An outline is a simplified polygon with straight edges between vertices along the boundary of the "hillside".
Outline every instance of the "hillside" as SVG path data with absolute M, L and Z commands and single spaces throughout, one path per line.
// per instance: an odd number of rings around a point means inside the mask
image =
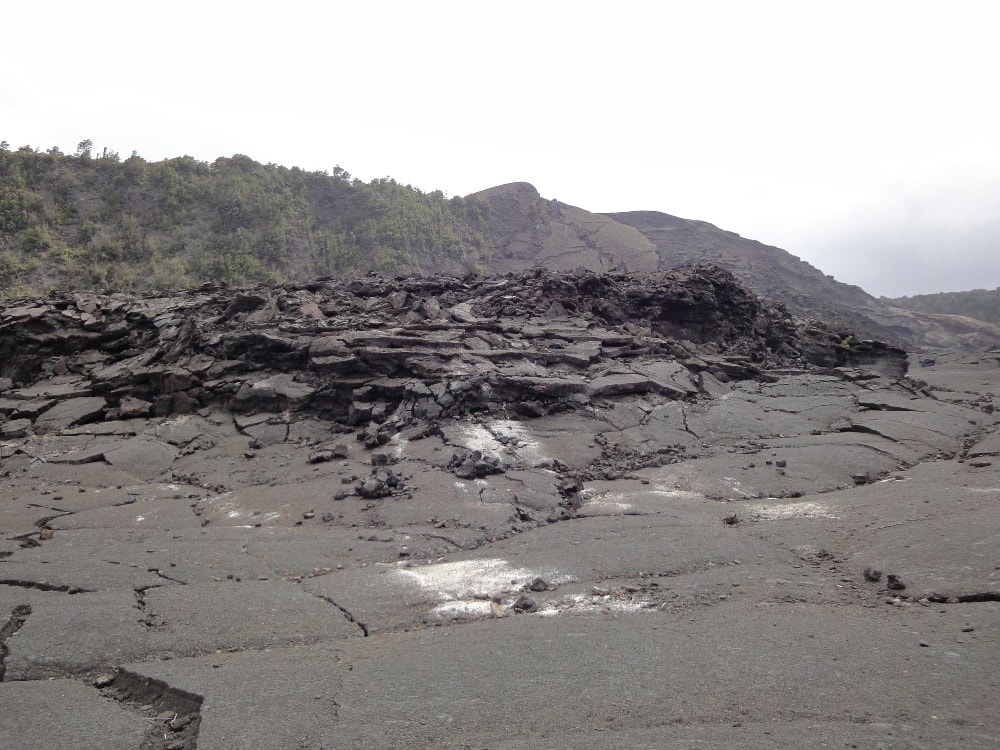
M 112 152 L 93 157 L 85 141 L 75 155 L 0 147 L 0 296 L 7 298 L 44 294 L 54 290 L 114 290 L 153 291 L 186 288 L 213 281 L 239 286 L 261 283 L 298 283 L 319 277 L 357 275 L 372 271 L 388 275 L 509 273 L 529 269 L 649 272 L 693 264 L 715 264 L 731 271 L 756 294 L 782 302 L 794 316 L 823 321 L 864 338 L 875 338 L 906 346 L 979 349 L 1000 345 L 1000 328 L 956 316 L 942 318 L 891 306 L 854 287 L 839 282 L 788 252 L 700 222 L 649 211 L 599 214 L 542 197 L 530 183 L 510 183 L 463 197 L 447 198 L 441 191 L 427 193 L 385 177 L 365 183 L 338 167 L 330 174 L 259 163 L 241 154 L 207 163 L 186 156 L 152 163 L 135 154 L 124 160 Z
M 887 304 L 917 312 L 944 315 L 955 315 L 973 318 L 1000 326 L 1000 288 L 992 290 L 980 289 L 967 291 L 908 296 L 893 299 L 881 298 Z
M 879 300 L 858 287 L 842 283 L 785 250 L 745 238 L 702 221 L 692 221 L 653 211 L 637 211 L 607 214 L 610 218 L 636 228 L 656 246 L 661 268 L 671 268 L 694 263 L 712 263 L 731 271 L 755 293 L 783 302 L 794 315 L 821 320 L 848 328 L 865 337 L 878 338 L 912 347 L 986 349 L 1000 344 L 1000 328 L 958 316 L 943 317 L 892 305 L 890 300 Z
M 785 250 L 742 237 L 734 232 L 726 231 L 706 222 L 687 220 L 652 210 L 608 214 L 617 221 L 636 228 L 655 245 L 661 266 L 671 268 L 694 263 L 703 263 L 708 259 L 734 273 L 757 293 L 781 300 L 798 314 L 807 317 L 829 317 L 831 312 L 828 300 L 837 300 L 835 315 L 840 318 L 853 318 L 852 310 L 868 311 L 878 307 L 873 298 L 858 287 L 841 283 Z
M 495 272 L 515 271 L 539 265 L 552 270 L 569 270 L 581 267 L 597 271 L 652 271 L 661 267 L 656 246 L 639 231 L 604 215 L 594 213 L 556 201 L 543 199 L 532 185 L 525 183 L 511 183 L 475 193 L 471 198 L 486 204 L 489 208 L 486 235 L 492 249 L 490 268 Z
M 457 197 L 447 200 L 440 191 L 426 194 L 385 177 L 365 184 L 337 167 L 332 175 L 258 163 L 243 155 L 217 159 L 210 165 L 187 156 L 151 163 L 134 154 L 123 162 L 114 154 L 92 159 L 86 150 L 75 156 L 27 149 L 0 151 L 0 274 L 6 295 L 46 292 L 51 288 L 141 290 L 181 288 L 212 280 L 238 285 L 268 281 L 301 280 L 324 275 L 344 275 L 374 270 L 395 273 L 474 269 L 484 248 L 482 203 Z

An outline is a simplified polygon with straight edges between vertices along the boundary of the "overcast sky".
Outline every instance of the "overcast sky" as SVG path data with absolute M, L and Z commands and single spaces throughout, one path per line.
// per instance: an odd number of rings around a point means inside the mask
M 0 55 L 0 140 L 73 153 L 80 140 L 152 161 L 187 154 L 207 162 L 239 152 L 261 161 L 325 171 L 338 164 L 363 180 L 386 176 L 420 188 L 461 195 L 511 181 L 531 181 L 544 196 L 594 211 L 656 210 L 712 224 L 787 250 L 847 283 L 889 296 L 1000 286 L 1000 2 L 689 0 L 682 2 L 443 2 L 436 0 L 327 2 L 53 2 L 9 3 L 2 13 L 4 32 Z

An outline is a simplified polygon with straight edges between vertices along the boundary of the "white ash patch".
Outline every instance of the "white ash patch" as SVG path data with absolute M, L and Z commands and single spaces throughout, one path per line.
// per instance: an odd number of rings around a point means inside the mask
M 208 502 L 216 506 L 217 510 L 225 514 L 227 518 L 234 520 L 249 516 L 256 523 L 270 522 L 281 518 L 281 513 L 275 512 L 271 512 L 263 513 L 255 511 L 249 511 L 239 504 L 230 492 L 226 494 L 204 499 Z M 253 526 L 247 526 L 248 529 Z
M 658 485 L 654 485 L 653 489 L 643 491 L 654 495 L 667 498 L 684 499 L 704 499 L 704 495 L 700 493 Z
M 434 607 L 431 612 L 433 616 L 446 619 L 473 618 L 486 617 L 492 614 L 491 602 L 484 600 L 460 600 L 444 602 Z
M 632 509 L 632 504 L 623 501 L 623 496 L 619 499 L 614 499 L 607 497 L 598 497 L 584 500 L 584 507 L 600 510 L 604 510 L 614 512 L 624 512 Z
M 402 437 L 398 434 L 393 435 L 387 447 L 391 448 L 397 460 L 404 458 L 405 451 L 410 441 Z
M 760 520 L 780 520 L 794 518 L 825 518 L 834 519 L 838 518 L 827 504 L 811 501 L 794 503 L 750 504 L 745 506 L 753 517 Z
M 567 582 L 571 579 L 554 571 L 539 572 L 511 566 L 507 561 L 499 558 L 438 563 L 414 567 L 399 567 L 398 574 L 418 584 L 421 588 L 433 592 L 440 601 L 451 601 L 469 599 L 487 599 L 517 590 L 538 576 L 553 583 Z
M 629 613 L 645 611 L 650 611 L 656 606 L 652 601 L 628 598 L 620 598 L 612 595 L 576 594 L 546 604 L 536 613 L 543 616 L 553 616 L 562 614 L 583 613 L 591 614 L 600 612 Z
M 510 420 L 498 420 L 485 424 L 464 425 L 462 429 L 464 433 L 465 447 L 471 450 L 478 450 L 486 454 L 502 455 L 505 453 L 514 455 L 519 461 L 528 466 L 534 466 L 552 459 L 543 453 L 541 443 L 530 429 L 521 422 Z M 507 442 L 501 442 L 500 437 Z
M 737 494 L 743 497 L 749 497 L 751 494 L 744 490 L 740 481 L 733 477 L 724 476 L 726 477 L 722 477 L 723 480 L 731 483 L 731 489 L 734 494 Z
M 462 428 L 465 446 L 470 450 L 478 450 L 484 453 L 501 453 L 505 448 L 490 431 L 486 426 L 478 424 L 473 425 L 464 425 Z
M 557 585 L 573 581 L 572 577 L 553 571 L 534 571 L 513 566 L 505 560 L 498 558 L 438 563 L 416 567 L 400 567 L 395 571 L 398 575 L 428 591 L 439 601 L 428 613 L 429 618 L 440 620 L 475 619 L 511 613 L 514 603 L 524 592 L 525 586 L 538 577 Z
M 514 604 L 525 592 L 525 585 L 539 576 L 551 584 L 559 585 L 572 582 L 574 578 L 554 571 L 536 571 L 515 567 L 502 558 L 439 563 L 415 567 L 399 567 L 395 572 L 432 593 L 439 601 L 426 613 L 430 619 L 440 621 L 514 615 Z M 617 593 L 593 592 L 585 594 L 571 594 L 549 600 L 527 593 L 537 601 L 538 611 L 533 613 L 542 616 L 553 616 L 561 614 L 629 613 L 650 611 L 656 608 L 656 602 Z
M 601 492 L 585 489 L 581 494 L 585 507 L 601 510 L 620 512 L 631 510 L 635 505 L 635 501 L 643 498 L 668 500 L 673 499 L 696 499 L 704 497 L 697 493 L 658 486 L 655 486 L 651 489 L 644 489 L 631 492 L 614 491 L 610 490 Z
M 486 479 L 476 478 L 478 479 L 462 480 L 457 480 L 453 483 L 455 488 L 465 494 L 470 494 L 470 488 L 475 486 L 480 487 L 489 487 L 489 483 Z

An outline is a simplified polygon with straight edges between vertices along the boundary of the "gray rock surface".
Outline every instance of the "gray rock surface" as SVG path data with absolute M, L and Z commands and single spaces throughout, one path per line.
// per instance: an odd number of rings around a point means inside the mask
M 93 310 L 104 323 L 70 334 L 73 318 L 58 311 L 73 298 L 0 308 L 0 651 L 0 747 L 258 748 L 815 746 L 988 748 L 1000 743 L 999 450 L 1000 354 L 938 355 L 907 373 L 904 353 L 787 319 L 710 270 L 657 278 L 543 273 L 488 279 L 361 279 L 246 292 L 207 287 L 169 299 L 107 296 Z

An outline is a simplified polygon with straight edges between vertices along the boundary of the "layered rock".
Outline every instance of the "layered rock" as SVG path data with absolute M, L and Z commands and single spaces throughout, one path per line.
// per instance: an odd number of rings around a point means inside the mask
M 216 405 L 240 414 L 312 412 L 355 429 L 368 445 L 412 424 L 481 411 L 530 417 L 583 408 L 596 399 L 648 393 L 671 399 L 691 399 L 710 390 L 712 381 L 765 377 L 767 369 L 869 365 L 896 376 L 905 374 L 905 353 L 877 342 L 855 342 L 850 333 L 795 321 L 782 306 L 762 300 L 745 290 L 730 273 L 705 266 L 649 275 L 530 271 L 500 277 L 388 279 L 373 275 L 355 280 L 326 279 L 299 286 L 267 287 L 244 291 L 211 285 L 171 296 L 68 294 L 8 305 L 0 311 L 0 375 L 8 384 L 1 406 L 7 433 L 49 432 L 96 420 L 189 413 Z

